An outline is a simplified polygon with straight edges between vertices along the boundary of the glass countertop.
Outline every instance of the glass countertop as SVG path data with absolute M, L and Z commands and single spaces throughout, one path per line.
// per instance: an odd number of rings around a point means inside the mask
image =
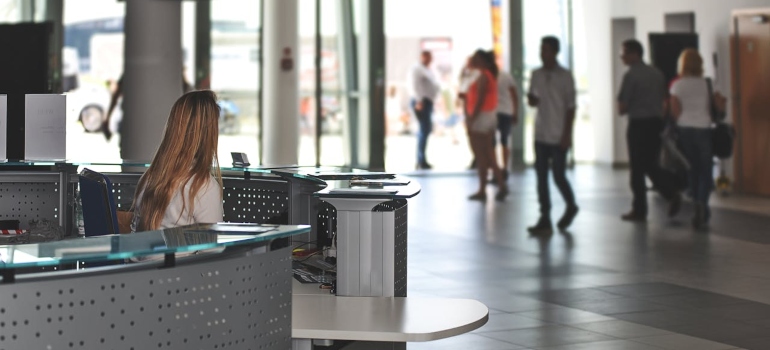
M 56 266 L 62 264 L 81 262 L 97 262 L 120 261 L 131 258 L 195 251 L 262 242 L 309 232 L 311 226 L 303 225 L 272 225 L 220 223 L 216 224 L 199 224 L 168 229 L 127 234 L 80 238 L 35 244 L 11 245 L 0 245 L 0 270 L 28 267 Z

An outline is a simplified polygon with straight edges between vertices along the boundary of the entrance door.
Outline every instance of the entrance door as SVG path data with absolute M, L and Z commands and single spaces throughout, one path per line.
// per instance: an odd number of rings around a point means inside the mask
M 733 63 L 733 113 L 737 134 L 735 164 L 736 185 L 739 191 L 753 194 L 770 195 L 770 135 L 770 66 L 770 9 L 761 13 L 734 13 L 734 24 L 732 41 Z

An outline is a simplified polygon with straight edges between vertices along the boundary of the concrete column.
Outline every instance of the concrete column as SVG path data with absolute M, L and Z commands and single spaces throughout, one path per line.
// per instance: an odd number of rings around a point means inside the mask
M 123 84 L 123 117 L 120 143 L 122 160 L 151 161 L 160 143 L 169 112 L 173 104 L 182 94 L 182 77 L 181 18 L 181 2 L 174 1 L 140 0 L 126 0 L 124 65 Z
M 358 43 L 358 74 L 360 78 L 360 110 L 358 132 L 360 152 L 357 166 L 364 167 L 371 170 L 384 170 L 385 138 L 385 45 L 384 22 L 384 0 L 370 0 L 361 2 L 360 14 L 362 19 L 361 31 Z
M 263 60 L 264 83 L 263 88 L 263 137 L 262 144 L 264 165 L 288 165 L 297 164 L 298 160 L 299 132 L 299 104 L 298 57 L 299 53 L 298 36 L 298 0 L 264 0 L 263 33 L 264 33 Z
M 519 109 L 518 113 L 519 121 L 512 131 L 511 159 L 510 163 L 512 167 L 520 169 L 524 167 L 525 144 L 524 140 L 525 134 L 524 129 L 526 110 L 525 98 L 528 87 L 523 85 L 524 63 L 524 55 L 523 6 L 523 0 L 509 0 L 508 5 L 508 47 L 509 53 L 508 57 L 510 70 L 519 88 L 519 99 L 518 103 Z

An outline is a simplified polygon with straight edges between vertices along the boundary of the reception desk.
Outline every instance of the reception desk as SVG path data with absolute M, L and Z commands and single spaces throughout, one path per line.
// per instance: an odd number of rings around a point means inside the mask
M 308 232 L 308 226 L 253 226 L 246 228 L 205 225 L 194 225 L 179 228 L 122 235 L 74 239 L 55 242 L 0 247 L 0 271 L 3 277 L 0 287 L 0 349 L 51 349 L 287 349 L 291 347 L 291 250 L 286 242 L 289 237 Z M 39 267 L 77 266 L 80 261 L 107 266 L 84 269 L 65 269 L 37 274 Z

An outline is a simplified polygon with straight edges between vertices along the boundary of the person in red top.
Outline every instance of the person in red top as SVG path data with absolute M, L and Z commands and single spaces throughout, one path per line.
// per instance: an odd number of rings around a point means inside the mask
M 480 72 L 479 76 L 468 89 L 465 106 L 466 122 L 471 145 L 477 164 L 477 168 L 479 180 L 479 190 L 468 198 L 472 200 L 486 200 L 486 189 L 488 169 L 492 168 L 494 177 L 498 182 L 498 192 L 494 198 L 501 202 L 508 194 L 508 189 L 496 160 L 493 141 L 497 125 L 496 111 L 498 102 L 496 77 L 498 72 L 493 53 L 481 50 L 477 50 L 471 58 L 471 67 L 476 69 Z

